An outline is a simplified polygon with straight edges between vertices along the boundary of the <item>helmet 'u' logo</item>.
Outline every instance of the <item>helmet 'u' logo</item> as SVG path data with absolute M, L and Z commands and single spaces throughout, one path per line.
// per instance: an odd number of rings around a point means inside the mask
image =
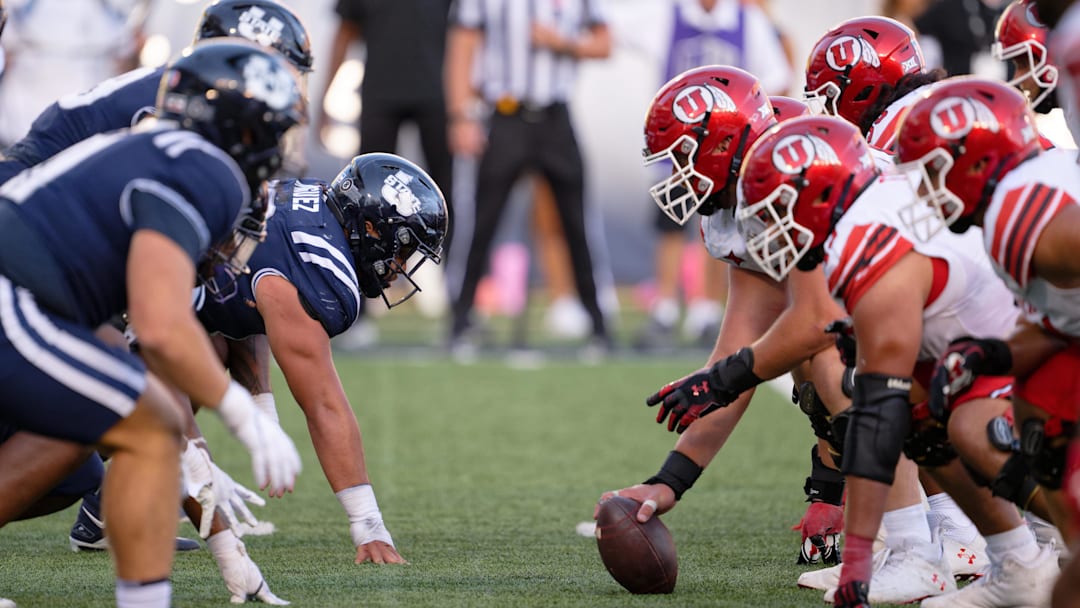
M 841 36 L 832 42 L 825 53 L 827 62 L 830 68 L 841 72 L 863 61 L 874 67 L 880 67 L 880 61 L 875 50 L 866 40 L 853 36 Z
M 682 122 L 690 124 L 701 122 L 708 111 L 716 110 L 735 111 L 735 103 L 727 93 L 714 86 L 704 85 L 693 85 L 683 89 L 677 94 L 673 103 L 673 112 L 676 118 Z
M 791 175 L 795 175 L 800 173 L 813 162 L 815 155 L 813 143 L 804 135 L 790 135 L 781 140 L 774 149 L 772 157 L 773 164 L 780 172 Z
M 967 99 L 956 97 L 950 97 L 935 105 L 931 115 L 930 122 L 932 130 L 939 136 L 946 139 L 959 139 L 965 136 L 971 131 L 975 119 L 974 110 Z

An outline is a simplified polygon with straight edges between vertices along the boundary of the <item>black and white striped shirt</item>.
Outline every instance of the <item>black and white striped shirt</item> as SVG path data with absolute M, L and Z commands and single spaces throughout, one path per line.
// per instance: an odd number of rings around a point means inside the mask
M 605 23 L 600 0 L 458 0 L 452 13 L 454 23 L 462 27 L 484 30 L 484 41 L 475 79 L 486 101 L 493 103 L 504 97 L 511 97 L 527 104 L 541 106 L 568 101 L 573 91 L 577 59 L 571 56 L 533 47 L 531 40 L 531 25 L 535 22 L 554 28 L 564 37 L 576 38 L 591 27 Z

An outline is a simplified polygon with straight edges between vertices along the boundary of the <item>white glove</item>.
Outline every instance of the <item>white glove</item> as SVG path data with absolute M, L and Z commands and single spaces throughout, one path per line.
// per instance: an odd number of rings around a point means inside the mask
M 240 520 L 237 516 L 237 511 L 246 523 L 252 526 L 258 525 L 259 521 L 245 504 L 245 500 L 260 507 L 265 505 L 264 499 L 235 481 L 212 461 L 203 440 L 190 439 L 182 456 L 186 493 L 198 501 L 202 507 L 202 515 L 199 524 L 199 535 L 205 539 L 210 535 L 214 511 L 220 512 L 226 523 L 239 537 Z
M 293 442 L 281 428 L 257 409 L 249 392 L 233 380 L 216 409 L 226 427 L 246 448 L 251 455 L 255 480 L 260 489 L 269 486 L 270 495 L 282 495 L 293 487 L 296 475 L 301 471 L 301 460 Z
M 248 601 L 258 601 L 273 605 L 289 605 L 289 602 L 275 595 L 270 589 L 258 567 L 248 555 L 244 543 L 229 531 L 224 531 L 214 535 L 206 541 L 222 575 L 227 588 L 231 595 L 230 603 L 239 604 Z

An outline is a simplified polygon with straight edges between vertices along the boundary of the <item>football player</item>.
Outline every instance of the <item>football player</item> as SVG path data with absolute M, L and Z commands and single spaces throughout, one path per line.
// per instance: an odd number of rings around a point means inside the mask
M 1048 28 L 1039 20 L 1038 9 L 1034 0 L 1014 0 L 999 17 L 995 30 L 995 41 L 990 52 L 997 59 L 1011 64 L 1014 76 L 1008 82 L 1026 95 L 1034 111 L 1040 134 L 1048 138 L 1044 145 L 1074 148 L 1075 143 L 1069 133 L 1063 110 L 1058 106 L 1056 92 L 1059 74 L 1057 67 L 1051 63 L 1047 46 Z
M 1080 351 L 1076 341 L 1080 333 L 1080 321 L 1076 312 L 1078 268 L 1071 253 L 1080 223 L 1080 174 L 1076 167 L 1076 150 L 1042 150 L 1034 125 L 1034 118 L 1021 95 L 999 83 L 959 78 L 944 85 L 913 106 L 901 126 L 897 155 L 920 176 L 920 213 L 905 214 L 904 221 L 929 224 L 928 234 L 943 225 L 958 233 L 980 225 L 983 243 L 998 276 L 1022 304 L 1026 320 L 1008 340 L 974 335 L 951 346 L 940 361 L 930 393 L 948 407 L 950 400 L 962 395 L 981 374 L 1010 373 L 1017 377 L 1013 408 L 1020 433 L 1019 465 L 1027 467 L 1057 507 L 1055 520 L 1066 537 L 1069 531 L 1060 494 L 1067 446 L 1080 412 L 1073 383 L 1080 368 Z
M 919 241 L 901 224 L 898 212 L 914 199 L 906 174 L 880 174 L 869 146 L 854 125 L 828 116 L 792 120 L 766 133 L 750 151 L 741 173 L 738 222 L 751 256 L 778 278 L 804 259 L 823 261 L 829 288 L 851 314 L 857 346 L 857 365 L 842 467 L 849 483 L 843 564 L 839 587 L 825 596 L 839 606 L 861 606 L 873 602 L 894 602 L 895 589 L 875 589 L 878 577 L 871 583 L 871 544 L 878 529 L 895 467 L 902 451 L 929 471 L 961 504 L 986 538 L 994 573 L 957 593 L 945 557 L 935 545 L 924 560 L 894 562 L 893 567 L 909 572 L 928 563 L 939 566 L 912 577 L 912 582 L 924 578 L 938 588 L 923 606 L 1016 606 L 1041 586 L 1047 588 L 1057 574 L 1056 554 L 1051 547 L 1040 548 L 1013 504 L 976 485 L 966 469 L 985 468 L 984 430 L 989 421 L 1007 409 L 1011 378 L 987 376 L 954 405 L 947 433 L 931 421 L 925 402 L 911 408 L 910 399 L 920 400 L 918 387 L 927 386 L 934 362 L 952 340 L 972 332 L 1001 336 L 1012 330 L 1019 313 L 974 242 L 978 235 Z
M 761 133 L 776 123 L 774 110 L 755 77 L 739 69 L 726 66 L 709 66 L 686 71 L 660 88 L 648 111 L 645 125 L 647 164 L 670 159 L 675 171 L 650 189 L 650 194 L 664 212 L 676 222 L 685 223 L 696 213 L 701 216 L 703 242 L 712 257 L 728 264 L 730 285 L 724 321 L 708 364 L 729 378 L 721 385 L 710 385 L 718 394 L 707 388 L 692 407 L 662 405 L 657 420 L 682 433 L 659 473 L 642 484 L 617 491 L 644 504 L 638 515 L 639 521 L 672 509 L 726 442 L 749 402 L 759 378 L 775 377 L 813 358 L 814 366 L 804 365 L 795 375 L 802 380 L 816 379 L 825 402 L 837 413 L 847 405 L 838 383 L 842 369 L 824 326 L 843 314 L 813 276 L 799 276 L 788 284 L 772 281 L 751 261 L 735 228 L 733 216 L 735 181 L 746 150 Z M 824 448 L 812 453 L 813 470 L 806 489 L 811 504 L 801 524 L 803 538 L 832 536 L 840 532 L 843 481 Z M 689 393 L 692 382 L 678 381 L 648 399 L 653 406 Z M 815 429 L 819 437 L 832 438 L 827 412 L 821 411 Z M 706 408 L 718 410 L 720 401 L 727 407 L 694 424 Z M 758 370 L 753 361 L 764 361 L 771 367 Z M 691 378 L 708 373 L 709 366 Z M 749 343 L 755 347 L 735 352 Z
M 45 109 L 33 123 L 27 135 L 4 151 L 0 167 L 0 184 L 20 172 L 93 135 L 131 126 L 153 111 L 158 87 L 164 67 L 152 68 L 137 69 L 104 81 L 88 91 L 64 97 Z M 307 30 L 293 12 L 274 0 L 216 0 L 204 10 L 195 32 L 194 41 L 228 36 L 244 38 L 280 51 L 303 75 L 311 71 L 313 62 Z
M 363 298 L 381 298 L 391 307 L 420 290 L 411 277 L 424 261 L 439 262 L 447 225 L 447 205 L 438 187 L 424 171 L 406 159 L 390 154 L 368 154 L 355 157 L 331 183 L 310 179 L 271 181 L 265 195 L 276 203 L 277 211 L 268 223 L 268 237 L 250 258 L 250 273 L 236 278 L 227 272 L 219 278 L 234 285 L 232 291 L 201 295 L 196 303 L 200 320 L 208 332 L 238 339 L 264 335 L 296 401 L 304 411 L 316 452 L 327 479 L 349 518 L 356 562 L 402 563 L 379 510 L 365 464 L 360 429 L 333 363 L 330 339 L 348 329 L 356 319 Z M 235 376 L 265 378 L 267 357 L 254 357 L 246 368 L 229 366 Z M 408 288 L 391 302 L 388 287 L 397 280 Z
M 250 252 L 249 232 L 234 233 L 236 226 L 260 227 L 269 209 L 252 202 L 251 191 L 279 161 L 278 141 L 288 129 L 305 121 L 306 102 L 298 73 L 283 58 L 249 42 L 209 41 L 197 45 L 166 68 L 156 105 L 159 120 L 89 139 L 8 181 L 0 191 L 0 242 L 0 328 L 7 376 L 0 418 L 23 430 L 73 442 L 106 446 L 114 454 L 104 489 L 104 507 L 117 574 L 117 605 L 169 606 L 171 593 L 170 574 L 176 525 L 181 427 L 178 406 L 166 384 L 213 408 L 252 455 L 256 481 L 276 494 L 291 489 L 301 464 L 294 444 L 275 422 L 261 414 L 247 391 L 229 380 L 188 302 L 198 262 L 215 242 L 228 263 L 242 269 Z M 59 479 L 37 477 L 34 465 L 8 460 L 22 444 L 12 440 L 0 446 L 4 483 L 13 488 L 0 512 L 0 522 L 8 522 Z M 92 331 L 125 309 L 142 338 L 142 359 L 101 342 Z

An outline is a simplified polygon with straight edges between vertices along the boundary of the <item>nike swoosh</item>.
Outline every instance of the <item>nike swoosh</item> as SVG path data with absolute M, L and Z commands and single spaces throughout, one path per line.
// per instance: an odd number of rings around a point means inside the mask
M 100 528 L 104 529 L 105 525 L 103 520 L 96 517 L 91 513 L 90 513 L 84 505 L 81 509 L 82 513 L 86 515 L 94 524 Z

